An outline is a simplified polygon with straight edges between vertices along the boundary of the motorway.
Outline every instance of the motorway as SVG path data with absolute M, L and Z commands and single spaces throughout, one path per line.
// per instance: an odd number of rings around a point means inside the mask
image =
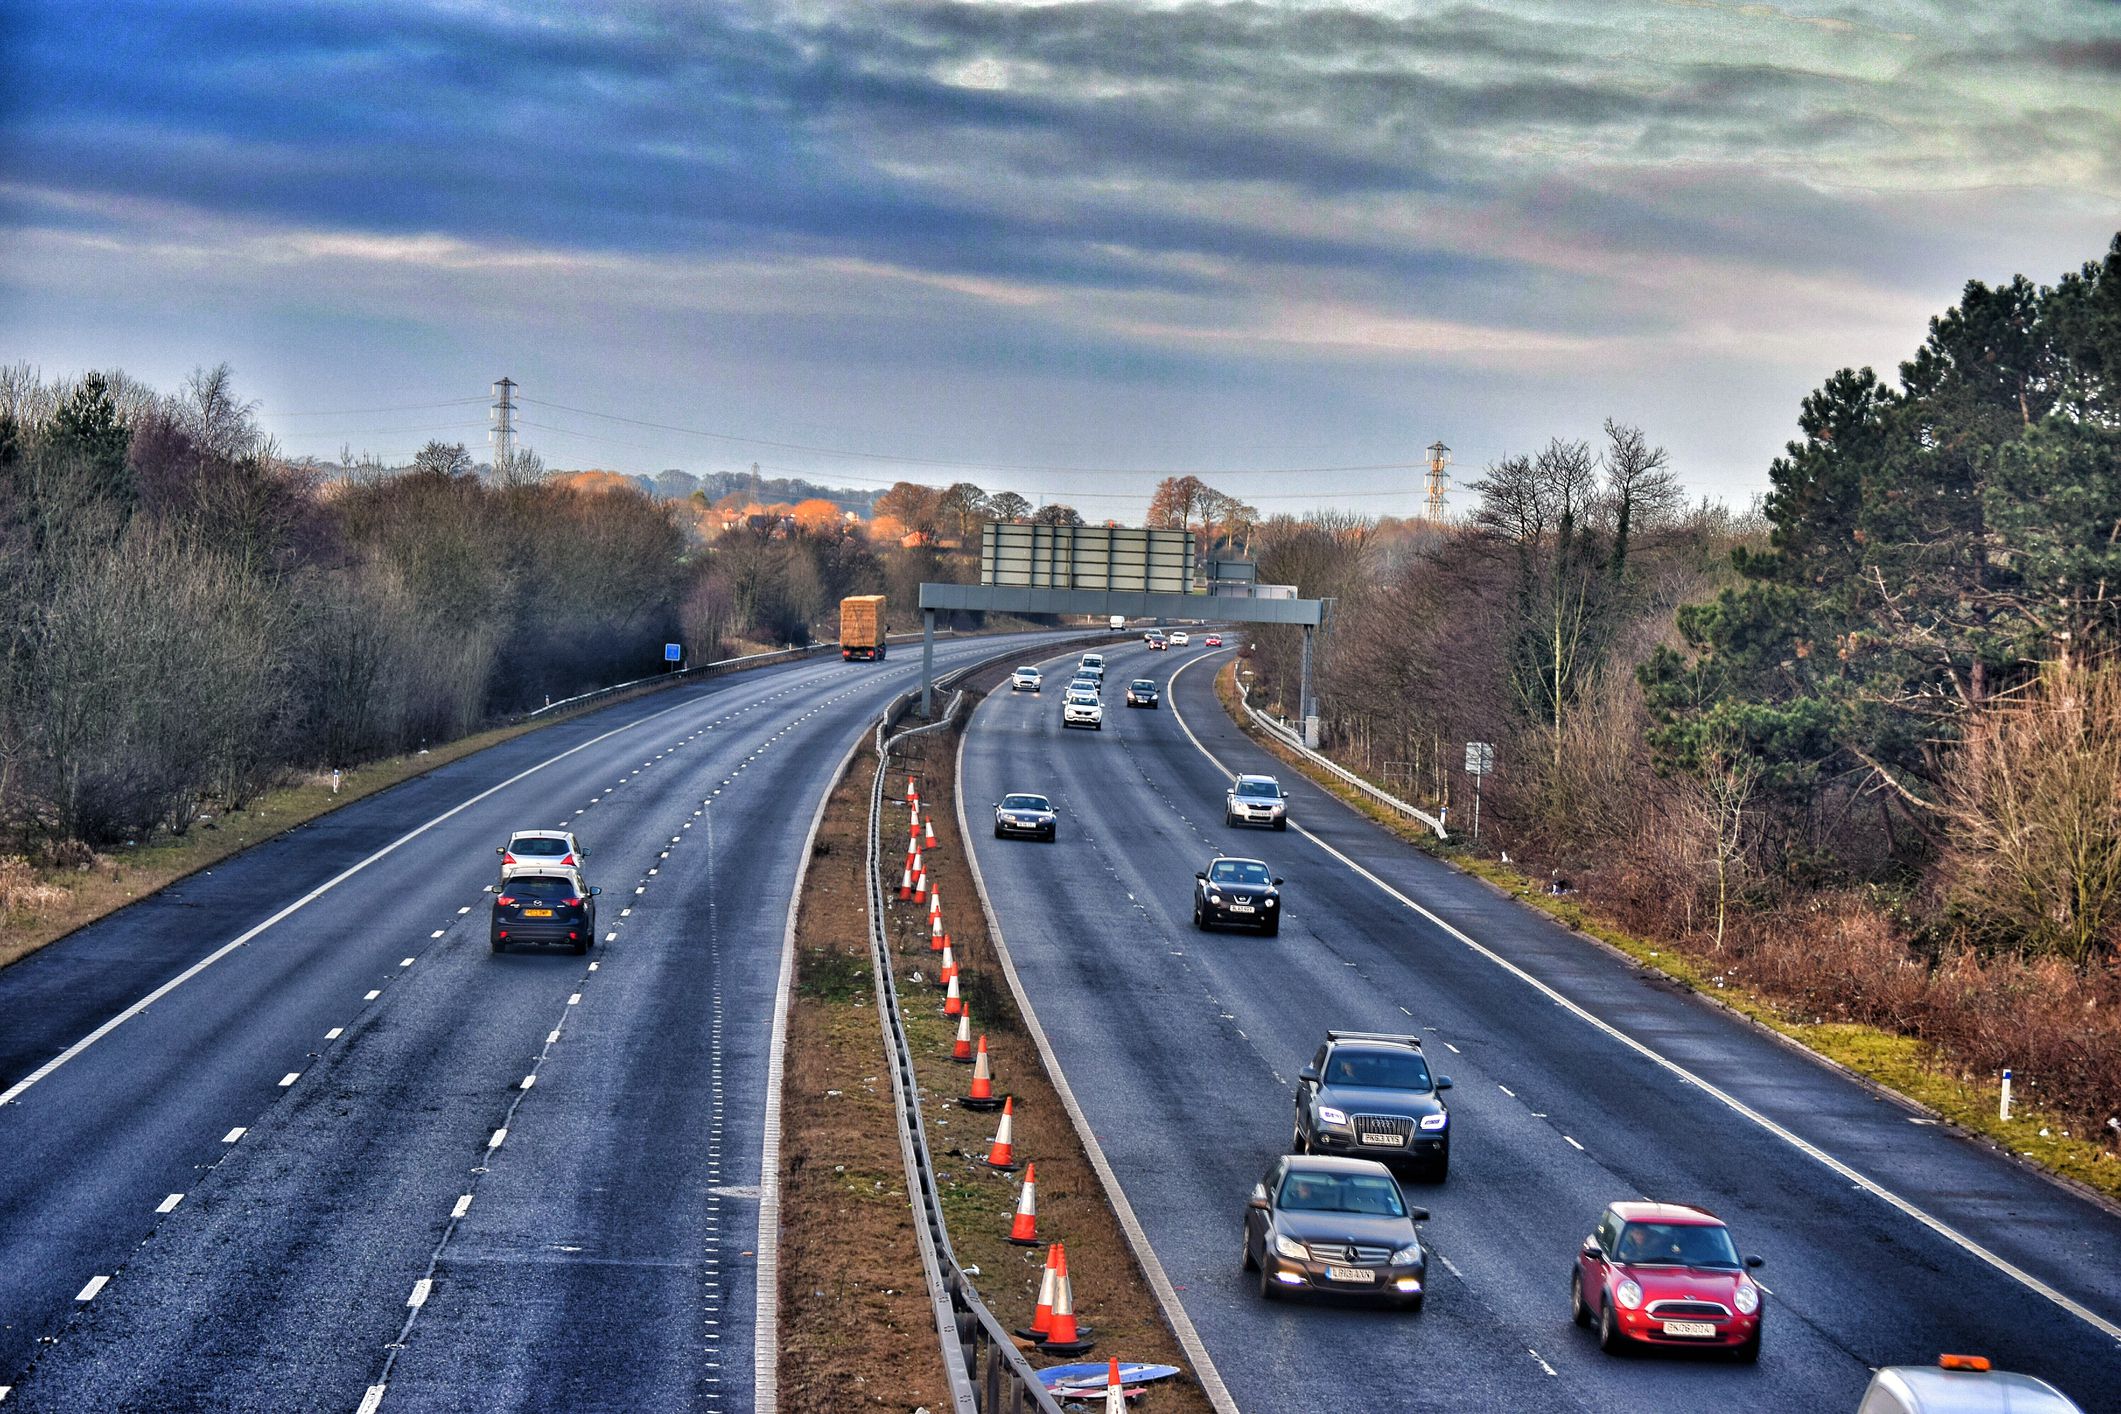
M 1132 647 L 1108 654 L 1105 730 L 1063 731 L 1056 695 L 991 694 L 974 716 L 961 764 L 969 837 L 1014 966 L 1072 1089 L 1157 1257 L 1237 1404 L 1249 1410 L 1854 1410 L 1873 1367 L 1969 1351 L 2050 1380 L 2090 1411 L 2121 1411 L 2121 1214 L 2062 1189 L 1395 840 L 1242 737 L 1211 693 L 1222 654 Z M 1433 1285 L 1422 1315 L 1263 1301 L 1239 1265 L 1243 1197 L 1290 1140 L 1294 1076 L 1330 1027 L 1416 1032 L 1438 1072 L 1454 1077 L 1452 1172 L 1444 1185 L 1412 1185 L 1411 1201 L 1430 1208 Z M 1607 1201 L 1641 1197 L 1703 1203 L 1727 1219 L 1741 1251 L 1766 1257 L 1765 1351 L 1757 1367 L 1683 1354 L 1609 1358 L 1568 1317 L 1567 1279 L 1572 1256 Z M 1220 851 L 1265 859 L 1287 882 L 1280 936 L 1195 932 L 1189 916 L 1193 872 Z M 1230 829 L 1221 820 L 1229 772 L 1275 773 L 1294 796 L 1287 833 Z M 1062 812 L 1058 844 L 991 840 L 981 812 L 1008 790 L 1046 792 Z M 1167 683 L 1162 710 L 1127 710 L 1120 694 L 1136 675 Z
M 752 1408 L 764 1372 L 755 1366 L 762 1171 L 772 1019 L 799 855 L 828 780 L 861 726 L 919 672 L 913 653 L 881 665 L 810 660 L 653 694 L 529 733 L 319 818 L 0 970 L 0 1396 L 7 1410 L 736 1410 Z M 557 950 L 491 955 L 485 934 L 496 848 L 511 829 L 566 826 L 584 839 L 606 939 L 585 959 Z M 939 667 L 1038 640 L 1028 637 L 939 643 Z

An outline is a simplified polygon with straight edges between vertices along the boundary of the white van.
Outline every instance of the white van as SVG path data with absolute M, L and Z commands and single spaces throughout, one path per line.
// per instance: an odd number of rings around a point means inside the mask
M 1992 1370 L 1986 1357 L 1944 1355 L 1935 1366 L 1900 1366 L 1878 1368 L 1859 1405 L 1857 1414 L 2082 1414 L 2080 1407 L 2049 1384 L 2028 1375 Z

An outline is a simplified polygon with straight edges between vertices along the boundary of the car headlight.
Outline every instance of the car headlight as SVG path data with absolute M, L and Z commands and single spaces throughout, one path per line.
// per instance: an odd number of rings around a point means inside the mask
M 1422 1261 L 1422 1250 L 1418 1241 L 1409 1244 L 1393 1252 L 1389 1260 L 1392 1265 L 1405 1265 Z
M 1275 906 L 1278 901 L 1276 897 L 1268 896 L 1262 902 L 1264 907 L 1270 907 Z
M 1752 1315 L 1758 1310 L 1760 1303 L 1758 1288 L 1749 1283 L 1739 1287 L 1734 1298 L 1735 1309 L 1741 1314 Z
M 1346 1127 L 1349 1122 L 1346 1112 L 1338 1108 L 1323 1104 L 1318 1106 L 1317 1115 L 1320 1123 L 1333 1126 Z
M 1277 1235 L 1275 1239 L 1275 1250 L 1278 1255 L 1295 1261 L 1308 1261 L 1310 1254 L 1305 1246 L 1285 1236 Z
M 1628 1310 L 1634 1310 L 1640 1307 L 1642 1299 L 1642 1291 L 1638 1283 L 1632 1279 L 1626 1279 L 1621 1282 L 1615 1290 L 1614 1296 L 1619 1305 Z
M 1425 1131 L 1439 1131 L 1446 1128 L 1448 1121 L 1448 1115 L 1444 1113 L 1421 1116 L 1419 1123 L 1421 1129 Z
M 1208 902 L 1219 905 L 1223 902 L 1222 896 L 1216 891 L 1210 890 L 1207 895 Z

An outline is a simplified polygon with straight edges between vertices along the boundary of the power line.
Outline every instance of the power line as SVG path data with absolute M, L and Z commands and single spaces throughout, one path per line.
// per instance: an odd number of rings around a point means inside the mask
M 272 411 L 269 416 L 282 418 L 297 417 L 322 417 L 364 415 L 402 411 L 433 410 L 485 402 L 489 399 L 474 397 L 439 402 L 353 409 L 300 411 Z

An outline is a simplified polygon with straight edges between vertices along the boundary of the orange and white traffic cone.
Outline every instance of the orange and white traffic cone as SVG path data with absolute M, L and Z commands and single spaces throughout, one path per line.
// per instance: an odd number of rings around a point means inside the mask
M 1035 1342 L 1043 1340 L 1050 1331 L 1057 1272 L 1056 1257 L 1060 1250 L 1060 1244 L 1056 1242 L 1049 1247 L 1041 1278 L 1032 1321 L 1028 1327 L 1016 1330 L 1018 1337 Z
M 1108 1382 L 1105 1395 L 1104 1414 L 1124 1414 L 1126 1393 L 1121 1380 L 1120 1363 L 1115 1356 L 1109 1360 L 1108 1373 Z
M 916 779 L 908 775 L 905 800 L 910 804 L 917 803 L 918 799 L 917 784 Z
M 1040 1343 L 1040 1351 L 1051 1354 L 1078 1354 L 1087 1352 L 1093 1344 L 1088 1330 L 1079 1328 L 1075 1315 L 1072 1284 L 1064 1250 L 1060 1258 L 1051 1328 L 1045 1340 Z
M 1013 1161 L 1013 1097 L 1005 1100 L 996 1135 L 991 1144 L 989 1153 L 983 1162 L 990 1168 L 1006 1172 L 1013 1172 L 1018 1167 Z
M 936 914 L 931 914 L 930 919 L 931 939 L 930 948 L 931 952 L 942 952 L 946 946 L 946 936 L 941 917 Z
M 1027 1167 L 1012 1225 L 1006 1240 L 1013 1245 L 1026 1246 L 1038 1246 L 1036 1231 L 1035 1164 Z M 1057 1283 L 1059 1273 L 1057 1268 L 1055 1274 Z M 1056 1260 L 1049 1255 L 1049 1262 Z M 1056 1252 L 1060 1244 L 1055 1244 Z
M 951 946 L 945 941 L 942 954 L 942 961 L 938 981 L 946 986 L 958 976 L 958 969 Z M 961 1006 L 960 1015 L 964 1014 Z
M 909 855 L 909 859 L 902 873 L 902 880 L 898 890 L 897 896 L 899 900 L 904 901 L 912 898 L 913 884 L 913 874 Z
M 939 886 L 930 892 L 930 904 L 929 911 L 931 918 L 940 916 L 941 910 Z
M 971 1038 L 969 1006 L 960 1011 L 958 1028 L 953 1049 L 952 1060 L 959 1063 L 971 1064 L 973 1060 L 973 1052 Z
M 986 1035 L 982 1034 L 977 1043 L 973 1073 L 968 1094 L 959 1104 L 969 1111 L 987 1112 L 999 1108 L 1003 1102 L 994 1097 Z M 955 992 L 957 984 L 953 981 L 950 989 Z
M 914 898 L 918 901 L 924 901 L 928 895 L 928 883 L 926 874 L 918 854 L 914 855 Z
M 932 849 L 936 846 L 936 838 L 932 825 L 932 820 L 924 819 L 922 823 L 922 828 L 924 847 Z
M 947 983 L 944 1004 L 944 1016 L 955 1017 L 962 1013 L 964 1008 L 960 986 L 957 978 L 953 975 Z

